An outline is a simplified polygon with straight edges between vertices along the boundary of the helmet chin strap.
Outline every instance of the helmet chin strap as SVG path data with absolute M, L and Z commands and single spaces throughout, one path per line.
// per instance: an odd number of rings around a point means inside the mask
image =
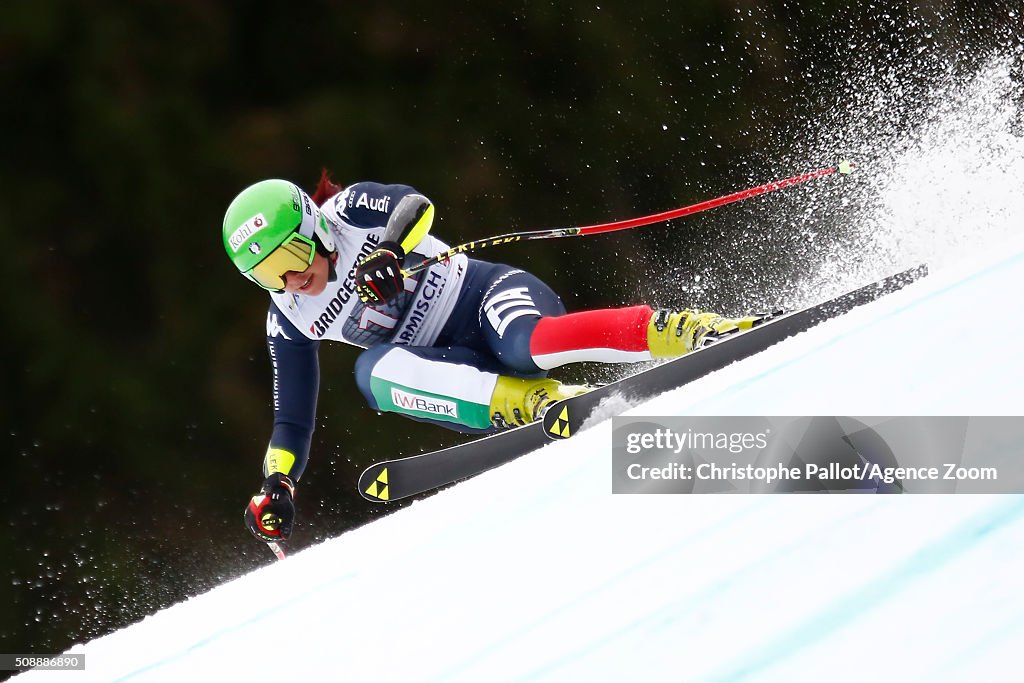
M 336 265 L 338 258 L 338 253 L 335 251 L 327 256 L 329 266 L 328 277 L 328 282 L 334 282 L 338 279 Z

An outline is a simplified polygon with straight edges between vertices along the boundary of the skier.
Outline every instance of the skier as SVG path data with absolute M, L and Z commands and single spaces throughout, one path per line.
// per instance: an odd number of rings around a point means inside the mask
M 246 505 L 245 525 L 259 540 L 286 541 L 293 527 L 295 485 L 305 469 L 312 436 L 319 384 L 318 349 L 321 340 L 341 341 L 364 348 L 354 367 L 356 384 L 371 407 L 465 432 L 486 433 L 536 421 L 553 402 L 584 392 L 586 387 L 568 386 L 545 376 L 548 370 L 574 361 L 634 362 L 682 355 L 723 335 L 750 328 L 761 319 L 758 315 L 734 319 L 689 309 L 656 311 L 645 305 L 567 314 L 557 294 L 541 280 L 522 270 L 457 254 L 407 278 L 401 269 L 447 251 L 450 247 L 430 233 L 435 206 L 410 186 L 360 182 L 341 189 L 324 171 L 312 197 L 291 181 L 268 179 L 246 188 L 229 205 L 223 223 L 223 243 L 229 257 L 243 275 L 271 293 L 266 331 L 273 376 L 274 426 L 263 464 L 264 484 Z

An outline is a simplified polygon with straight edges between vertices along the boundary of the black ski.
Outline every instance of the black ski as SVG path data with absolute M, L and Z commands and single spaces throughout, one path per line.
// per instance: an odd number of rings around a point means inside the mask
M 359 491 L 366 499 L 376 502 L 386 502 L 404 498 L 457 482 L 508 462 L 552 442 L 545 434 L 542 422 L 535 422 L 528 425 L 497 433 L 465 443 L 440 450 L 373 464 L 363 471 L 358 482 Z
M 828 319 L 837 317 L 859 306 L 898 290 L 927 274 L 927 265 L 920 265 L 810 307 L 777 316 L 750 330 L 730 335 L 712 345 L 582 395 L 553 405 L 544 416 L 544 431 L 550 437 L 556 439 L 566 438 L 577 432 L 601 402 L 613 394 L 630 402 L 637 403 L 669 390 L 675 389 L 739 360 L 746 358 Z
M 710 346 L 575 397 L 554 404 L 545 415 L 544 420 L 437 451 L 376 463 L 367 468 L 360 476 L 358 486 L 363 497 L 374 502 L 386 502 L 401 499 L 454 483 L 506 463 L 557 439 L 566 438 L 578 432 L 597 406 L 609 396 L 620 396 L 631 402 L 638 402 L 683 385 L 761 351 L 784 339 L 899 289 L 927 274 L 927 266 L 920 265 L 816 305 L 776 317 L 750 330 L 728 336 Z

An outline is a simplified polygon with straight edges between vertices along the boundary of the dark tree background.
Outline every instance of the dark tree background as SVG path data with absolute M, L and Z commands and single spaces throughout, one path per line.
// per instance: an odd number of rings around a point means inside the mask
M 386 0 L 368 3 L 158 2 L 14 0 L 5 4 L 1 36 L 0 272 L 5 279 L 0 400 L 3 451 L 0 651 L 50 653 L 108 632 L 274 560 L 241 526 L 242 506 L 257 487 L 271 418 L 270 374 L 264 343 L 265 296 L 233 270 L 221 247 L 220 226 L 225 205 L 246 185 L 267 177 L 287 177 L 311 189 L 324 165 L 343 183 L 366 179 L 413 184 L 439 207 L 435 233 L 452 243 L 509 231 L 595 223 L 660 211 L 829 164 L 856 149 L 818 148 L 808 142 L 824 120 L 835 126 L 854 72 L 869 64 L 908 64 L 922 48 L 936 60 L 966 60 L 1008 41 L 1021 18 L 1019 2 L 730 0 L 477 3 Z M 781 215 L 816 189 L 800 189 L 765 204 L 732 207 L 645 230 L 495 249 L 487 257 L 522 265 L 552 283 L 572 309 L 643 302 L 745 309 L 769 292 L 777 274 L 807 267 L 778 231 L 774 256 L 750 256 L 735 230 L 765 228 L 759 212 L 768 205 Z M 298 489 L 299 523 L 292 545 L 296 550 L 387 514 L 357 496 L 354 480 L 369 461 L 451 444 L 460 437 L 366 408 L 350 375 L 356 349 L 331 344 L 322 351 L 323 389 L 311 463 Z M 695 286 L 687 273 L 711 273 L 716 287 Z M 910 87 L 918 70 L 904 68 Z

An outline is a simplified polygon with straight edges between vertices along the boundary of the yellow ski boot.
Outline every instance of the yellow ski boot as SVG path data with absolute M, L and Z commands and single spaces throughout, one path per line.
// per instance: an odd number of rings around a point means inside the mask
M 545 378 L 523 378 L 507 376 L 499 376 L 490 401 L 490 411 L 493 424 L 501 430 L 530 423 L 541 418 L 546 411 L 554 402 L 584 393 L 591 388 L 586 386 L 565 385 L 556 380 Z
M 749 329 L 766 320 L 768 316 L 754 315 L 738 318 L 726 318 L 714 313 L 688 309 L 673 311 L 663 309 L 655 312 L 648 325 L 647 335 L 650 354 L 655 358 L 667 358 L 680 356 L 696 349 L 702 348 L 718 341 L 725 336 Z

